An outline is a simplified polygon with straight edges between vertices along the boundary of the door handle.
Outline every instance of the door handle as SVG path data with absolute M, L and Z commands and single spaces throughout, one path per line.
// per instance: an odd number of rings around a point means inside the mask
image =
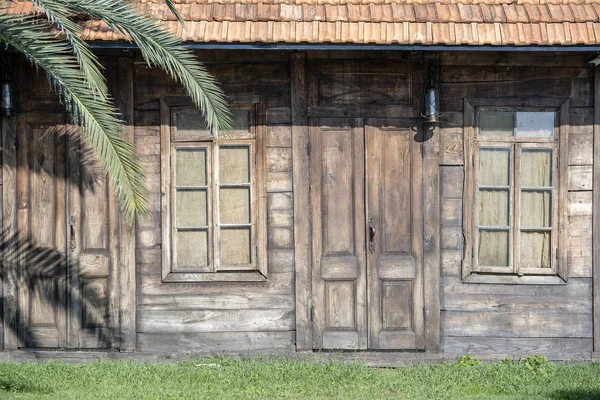
M 368 231 L 369 229 L 369 244 L 368 249 L 369 247 L 369 251 L 372 255 L 375 251 L 375 244 L 374 240 L 376 235 L 376 231 L 375 222 L 374 218 L 369 218 Z

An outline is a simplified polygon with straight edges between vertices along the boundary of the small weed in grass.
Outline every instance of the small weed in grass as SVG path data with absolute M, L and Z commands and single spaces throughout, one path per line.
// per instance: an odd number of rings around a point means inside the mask
M 29 364 L 0 363 L 0 399 L 237 399 L 476 399 L 571 399 L 575 400 L 600 399 L 600 364 L 572 365 L 551 363 L 541 356 L 532 356 L 516 362 L 511 361 L 483 364 L 477 358 L 465 356 L 455 364 L 429 365 L 392 369 L 375 369 L 356 364 L 339 362 L 322 364 L 289 360 L 243 359 L 237 358 L 209 358 L 174 364 L 141 364 L 129 362 L 100 362 L 82 366 L 75 366 L 57 362 Z

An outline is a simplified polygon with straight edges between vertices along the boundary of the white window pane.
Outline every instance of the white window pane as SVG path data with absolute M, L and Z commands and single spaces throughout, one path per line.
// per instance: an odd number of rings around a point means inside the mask
M 207 194 L 205 190 L 178 190 L 176 193 L 176 227 L 203 227 L 208 225 Z
M 228 228 L 220 230 L 221 264 L 251 264 L 251 232 L 250 228 Z
M 478 211 L 479 219 L 479 225 L 482 226 L 505 227 L 510 225 L 509 218 L 509 208 L 510 204 L 509 199 L 509 190 L 481 190 L 479 193 L 479 207 Z
M 521 186 L 530 187 L 547 187 L 552 186 L 552 149 L 523 149 L 521 153 Z
M 510 185 L 510 149 L 506 148 L 481 148 L 479 151 L 479 185 L 508 186 Z
M 521 191 L 521 228 L 529 228 L 550 227 L 552 210 L 551 203 L 551 192 L 547 191 Z
M 480 230 L 479 233 L 478 260 L 478 266 L 509 266 L 509 231 L 486 231 Z
M 551 232 L 521 232 L 520 261 L 519 266 L 522 268 L 551 268 Z
M 208 235 L 206 231 L 177 231 L 175 254 L 176 264 L 178 268 L 187 267 L 203 267 L 208 266 Z
M 480 136 L 493 137 L 509 137 L 513 136 L 515 121 L 515 112 L 480 111 L 479 114 L 479 132 Z
M 206 138 L 212 137 L 212 133 L 208 128 L 205 118 L 199 110 L 188 109 L 190 110 L 181 110 L 174 113 L 175 137 L 177 139 L 183 139 L 191 137 Z
M 219 150 L 219 169 L 220 185 L 233 184 L 250 183 L 250 155 L 248 146 L 221 146 Z
M 250 188 L 222 188 L 220 191 L 220 224 L 245 224 L 251 222 L 250 215 Z
M 207 185 L 207 148 L 177 148 L 175 152 L 175 184 L 178 186 L 203 186 Z
M 516 127 L 517 137 L 525 137 L 529 138 L 542 137 L 550 137 L 554 136 L 555 118 L 555 112 L 516 112 Z

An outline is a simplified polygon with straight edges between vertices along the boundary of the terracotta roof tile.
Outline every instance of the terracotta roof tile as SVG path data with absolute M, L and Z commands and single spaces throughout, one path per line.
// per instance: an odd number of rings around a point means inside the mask
M 594 45 L 600 42 L 600 0 L 439 0 L 433 1 L 424 0 L 175 0 L 177 9 L 188 22 L 184 30 L 165 5 L 158 0 L 142 0 L 135 4 L 140 11 L 162 20 L 165 27 L 185 41 L 205 42 L 328 43 L 414 44 L 479 45 Z M 100 21 L 82 21 L 82 37 L 88 40 L 123 40 Z M 36 11 L 30 1 L 16 1 L 0 12 L 27 13 Z

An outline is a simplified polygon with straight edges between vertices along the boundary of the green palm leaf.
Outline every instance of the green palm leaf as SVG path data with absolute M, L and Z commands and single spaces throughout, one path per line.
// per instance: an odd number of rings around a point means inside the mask
M 104 77 L 101 71 L 102 68 L 97 58 L 93 53 L 89 45 L 80 37 L 81 29 L 76 23 L 69 18 L 69 9 L 66 5 L 65 1 L 57 0 L 31 0 L 34 4 L 43 9 L 49 22 L 63 33 L 70 44 L 76 57 L 90 89 L 96 94 L 106 98 L 108 94 Z
M 89 89 L 89 85 L 68 43 L 58 39 L 50 30 L 50 25 L 26 15 L 0 15 L 0 41 L 13 47 L 22 53 L 36 66 L 44 70 L 55 89 L 62 98 L 67 108 L 72 114 L 74 122 L 84 128 L 86 141 L 98 154 L 118 190 L 118 194 L 124 212 L 131 221 L 137 211 L 145 215 L 147 207 L 145 178 L 133 146 L 124 136 L 121 122 L 117 117 L 117 113 L 107 98 L 96 97 Z
M 161 67 L 169 73 L 171 77 L 185 86 L 195 104 L 202 110 L 208 125 L 217 132 L 230 130 L 233 125 L 232 119 L 223 93 L 214 79 L 197 59 L 193 52 L 181 44 L 181 42 L 170 33 L 165 31 L 157 21 L 138 14 L 133 7 L 120 1 L 110 0 L 70 0 L 66 3 L 72 11 L 83 13 L 102 20 L 113 30 L 129 38 L 139 46 L 143 56 L 150 65 Z

